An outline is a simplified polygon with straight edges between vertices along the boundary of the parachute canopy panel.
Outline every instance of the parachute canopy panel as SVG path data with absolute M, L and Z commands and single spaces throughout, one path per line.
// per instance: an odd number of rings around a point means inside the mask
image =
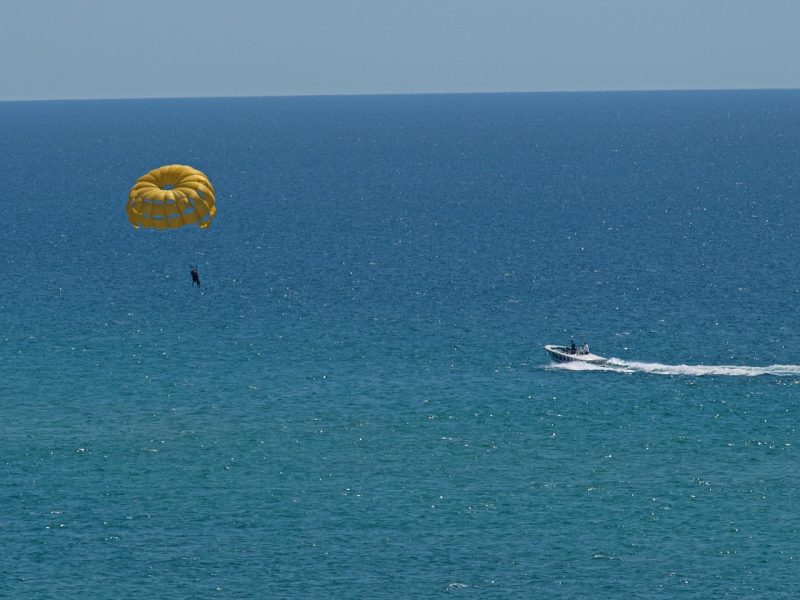
M 155 229 L 179 228 L 185 225 L 196 224 L 202 229 L 209 226 L 216 213 L 214 190 L 209 180 L 201 171 L 185 165 L 167 165 L 153 170 L 138 179 L 130 191 L 126 208 L 128 219 L 134 226 Z

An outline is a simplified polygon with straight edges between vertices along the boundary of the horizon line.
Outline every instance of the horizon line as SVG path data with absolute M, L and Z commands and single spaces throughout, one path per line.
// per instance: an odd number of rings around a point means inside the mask
M 414 90 L 403 92 L 361 92 L 329 93 L 297 93 L 222 95 L 174 96 L 121 96 L 61 98 L 30 98 L 0 99 L 0 103 L 29 102 L 81 102 L 104 101 L 176 100 L 248 99 L 269 98 L 326 98 L 420 96 L 493 95 L 571 94 L 655 93 L 721 92 L 762 91 L 766 92 L 779 91 L 799 91 L 800 87 L 710 87 L 708 88 L 641 88 L 619 89 L 615 88 L 603 89 L 545 90 L 437 91 L 414 92 Z

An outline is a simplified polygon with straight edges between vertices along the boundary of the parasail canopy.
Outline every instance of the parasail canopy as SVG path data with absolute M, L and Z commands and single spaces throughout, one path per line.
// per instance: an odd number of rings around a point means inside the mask
M 160 167 L 139 178 L 130 191 L 126 208 L 128 218 L 135 228 L 169 229 L 181 227 L 185 225 L 196 224 L 202 229 L 209 226 L 216 213 L 214 190 L 206 175 L 190 166 L 174 164 Z

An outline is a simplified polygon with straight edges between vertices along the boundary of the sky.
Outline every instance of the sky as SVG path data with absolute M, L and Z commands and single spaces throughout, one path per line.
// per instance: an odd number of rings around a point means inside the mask
M 0 100 L 309 95 L 689 89 L 800 88 L 800 0 L 110 0 L 0 0 Z

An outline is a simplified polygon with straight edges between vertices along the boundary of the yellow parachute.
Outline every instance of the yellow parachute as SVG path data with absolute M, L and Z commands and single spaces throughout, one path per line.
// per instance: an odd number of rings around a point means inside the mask
M 208 228 L 216 213 L 214 190 L 206 175 L 200 171 L 189 166 L 176 164 L 163 166 L 153 170 L 138 179 L 130 191 L 127 203 L 126 210 L 129 221 L 137 228 L 141 227 L 157 229 L 176 228 L 195 223 L 201 228 Z

